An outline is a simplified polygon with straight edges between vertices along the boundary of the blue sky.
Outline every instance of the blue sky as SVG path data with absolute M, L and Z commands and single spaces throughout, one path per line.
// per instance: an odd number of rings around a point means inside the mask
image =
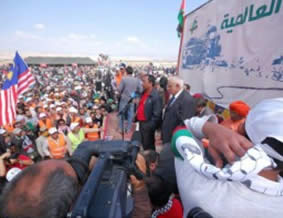
M 179 39 L 176 32 L 177 22 L 177 16 L 182 0 L 107 0 L 103 1 L 98 0 L 1 0 L 0 25 L 2 30 L 0 37 L 0 54 L 11 54 L 18 50 L 23 56 L 32 54 L 53 55 L 74 55 L 95 56 L 100 53 L 106 53 L 112 56 L 119 57 L 128 57 L 172 59 L 176 59 L 179 45 Z M 203 4 L 207 0 L 187 0 L 187 4 L 186 11 L 188 12 Z

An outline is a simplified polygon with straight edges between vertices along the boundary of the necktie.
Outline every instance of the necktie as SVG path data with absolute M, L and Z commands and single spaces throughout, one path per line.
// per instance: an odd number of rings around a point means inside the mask
M 170 107 L 174 101 L 175 100 L 175 96 L 172 96 L 169 101 L 168 103 L 168 107 Z

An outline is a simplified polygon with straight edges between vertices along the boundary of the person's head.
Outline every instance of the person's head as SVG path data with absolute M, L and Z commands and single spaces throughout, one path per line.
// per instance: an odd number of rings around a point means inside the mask
M 126 71 L 128 75 L 132 75 L 134 70 L 133 69 L 131 66 L 128 66 L 126 69 Z
M 5 129 L 1 128 L 0 129 L 0 136 L 2 137 L 6 137 L 4 136 L 8 135 L 8 133 Z
M 186 83 L 184 86 L 186 91 L 190 92 L 191 87 L 190 86 L 190 85 Z
M 158 208 L 162 207 L 167 203 L 169 199 L 171 194 L 172 194 L 167 187 L 166 182 L 163 181 L 159 176 L 153 175 L 144 179 L 147 187 L 151 203 L 152 204 L 154 208 Z
M 0 198 L 0 217 L 7 218 L 53 218 L 62 218 L 66 216 L 75 200 L 79 190 L 79 184 L 77 180 L 76 174 L 72 167 L 66 161 L 60 160 L 49 160 L 40 162 L 25 169 L 20 173 L 4 188 L 3 193 Z
M 7 146 L 7 147 L 11 146 L 12 142 L 12 138 L 11 135 L 8 134 L 4 136 L 4 142 Z
M 90 127 L 94 126 L 93 125 L 93 121 L 91 117 L 87 117 L 85 120 L 86 125 L 88 125 Z
M 78 110 L 74 107 L 70 107 L 69 112 L 71 116 L 77 116 L 78 112 Z
M 121 63 L 119 66 L 121 74 L 124 75 L 126 71 L 126 65 L 127 64 Z
M 15 123 L 15 127 L 18 128 L 23 128 L 26 122 L 24 115 L 17 115 Z
M 162 76 L 159 81 L 159 83 L 160 87 L 164 89 L 165 90 L 167 90 L 168 81 L 167 77 L 163 76 Z
M 197 98 L 196 101 L 196 115 L 199 115 L 206 106 L 207 104 L 207 100 L 203 98 Z
M 100 99 L 100 104 L 102 105 L 106 104 L 106 99 L 103 95 Z
M 143 153 L 143 155 L 146 161 L 147 171 L 147 175 L 151 175 L 152 173 L 156 168 L 158 164 L 159 158 L 159 153 L 155 152 L 157 151 L 149 150 L 145 150 Z
M 23 134 L 23 130 L 19 128 L 15 128 L 13 131 L 13 135 L 19 138 L 21 138 L 22 134 Z
M 51 127 L 53 128 L 50 128 L 48 132 L 49 132 L 49 134 L 51 137 L 52 138 L 55 140 L 57 140 L 59 138 L 59 134 L 57 129 L 55 127 Z
M 253 144 L 260 144 L 264 151 L 276 162 L 278 166 L 278 170 L 283 171 L 283 98 L 278 98 L 274 99 L 268 99 L 261 102 L 255 106 L 250 110 L 245 122 L 244 127 L 245 134 Z
M 57 107 L 56 110 L 57 114 L 60 115 L 64 115 L 64 112 L 62 107 Z
M 79 110 L 80 115 L 85 115 L 85 111 L 84 107 L 81 107 Z
M 70 128 L 73 133 L 77 134 L 79 132 L 80 128 L 80 127 L 79 123 L 78 123 L 74 122 L 76 123 L 71 123 Z
M 233 101 L 229 106 L 230 112 L 230 116 L 231 120 L 236 121 L 246 118 L 250 110 L 250 108 L 245 102 L 241 101 Z
M 183 89 L 184 85 L 184 83 L 182 79 L 178 77 L 173 76 L 175 77 L 170 77 L 168 81 L 167 89 L 170 94 L 175 95 L 181 90 Z
M 143 88 L 145 91 L 150 91 L 155 85 L 155 80 L 154 76 L 146 74 L 146 76 L 145 74 L 142 78 L 142 82 Z
M 40 113 L 39 115 L 39 119 L 45 122 L 47 118 L 47 115 L 44 113 Z
M 58 124 L 58 128 L 61 127 L 65 127 L 66 125 L 66 123 L 64 119 L 59 119 L 57 123 Z
M 101 115 L 106 116 L 107 114 L 107 110 L 105 105 L 100 106 L 100 110 L 99 108 Z
M 28 109 L 29 110 L 25 110 L 25 114 L 28 118 L 32 118 L 32 114 L 30 110 Z

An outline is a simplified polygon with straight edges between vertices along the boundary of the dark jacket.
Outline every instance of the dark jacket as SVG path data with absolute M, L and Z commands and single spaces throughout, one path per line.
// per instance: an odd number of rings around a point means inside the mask
M 145 103 L 145 107 L 144 109 L 146 120 L 146 122 L 148 126 L 151 130 L 155 130 L 160 124 L 161 123 L 162 109 L 162 101 L 161 97 L 156 89 L 154 88 L 148 97 Z
M 183 122 L 186 119 L 190 118 L 194 116 L 196 112 L 196 107 L 194 98 L 186 91 L 184 89 L 172 105 L 166 108 L 162 124 L 162 140 L 163 144 L 170 142 L 171 142 L 172 134 L 175 128 L 180 125 L 184 125 Z

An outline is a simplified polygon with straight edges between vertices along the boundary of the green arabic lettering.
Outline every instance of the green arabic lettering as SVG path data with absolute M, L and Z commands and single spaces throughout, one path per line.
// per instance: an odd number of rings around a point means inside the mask
M 228 25 L 229 19 L 228 20 L 229 14 L 225 14 L 224 17 L 225 18 L 222 22 L 221 25 L 221 29 L 224 29 L 229 28 L 229 23 Z
M 248 13 L 248 7 L 246 7 L 244 15 L 243 14 L 239 14 L 236 19 L 236 25 L 240 25 L 245 23 L 246 21 L 246 20 Z
M 278 0 L 277 3 L 276 10 L 275 8 L 275 13 L 278 13 L 280 11 L 281 7 L 282 0 Z
M 235 26 L 237 25 L 234 23 L 234 19 L 236 18 L 232 17 L 230 20 L 230 24 L 229 21 L 229 14 L 226 14 L 223 16 L 227 19 L 224 19 L 221 25 L 221 29 L 225 29 L 234 27 Z M 232 33 L 232 30 L 228 30 L 230 31 L 226 31 L 230 33 L 231 31 Z
M 238 25 L 244 24 L 246 21 L 246 20 L 248 13 L 248 7 L 246 7 L 245 12 L 244 14 L 239 14 L 236 19 L 233 16 L 230 20 L 230 24 L 229 21 L 229 14 L 225 14 L 224 17 L 227 19 L 224 19 L 221 25 L 221 29 L 225 29 L 234 27 Z M 227 33 L 230 33 L 234 30 L 228 30 Z
M 256 21 L 254 20 L 260 19 L 267 16 L 270 16 L 273 12 L 274 7 L 275 3 L 276 0 L 272 0 L 271 3 L 270 9 L 271 10 L 267 11 L 267 5 L 263 5 L 256 10 L 256 14 L 257 15 L 253 16 L 253 10 L 254 6 L 252 5 L 251 4 L 249 18 L 250 23 L 252 21 Z M 282 0 L 278 0 L 280 1 L 278 3 L 281 4 L 280 2 Z
M 230 20 L 230 23 L 229 20 L 229 14 L 225 14 L 224 17 L 225 18 L 222 22 L 221 25 L 221 29 L 226 29 L 234 27 L 238 25 L 241 25 L 245 23 L 249 14 L 248 22 L 251 22 L 262 18 L 268 16 L 272 15 L 273 11 L 274 13 L 278 13 L 280 11 L 282 3 L 282 0 L 277 0 L 277 5 L 276 3 L 275 12 L 274 10 L 275 2 L 276 0 L 271 0 L 271 3 L 269 11 L 268 10 L 267 11 L 268 7 L 267 5 L 263 5 L 256 9 L 255 17 L 253 14 L 254 10 L 254 4 L 250 5 L 250 7 L 246 7 L 245 10 L 244 14 L 239 14 L 236 19 L 233 16 Z M 232 31 L 231 29 L 227 31 L 227 33 L 231 33 L 233 30 Z

